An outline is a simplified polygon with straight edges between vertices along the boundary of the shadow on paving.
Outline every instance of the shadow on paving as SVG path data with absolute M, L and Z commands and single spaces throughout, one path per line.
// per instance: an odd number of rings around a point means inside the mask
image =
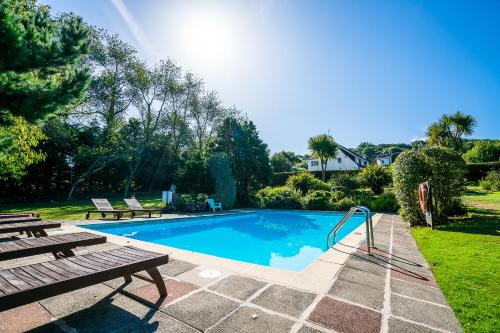
M 66 332 L 70 329 L 75 329 L 79 332 L 101 332 L 119 331 L 124 329 L 134 331 L 139 328 L 141 332 L 155 332 L 161 323 L 153 318 L 159 311 L 153 307 L 147 307 L 140 303 L 122 296 L 120 290 L 116 290 L 93 305 L 58 319 L 57 321 L 48 323 L 28 331 L 32 333 L 59 332 Z M 136 306 L 126 306 L 133 303 Z
M 374 247 L 371 254 L 367 253 L 366 249 L 360 247 L 357 252 L 352 253 L 351 256 L 369 263 L 380 266 L 385 268 L 389 268 L 390 272 L 395 272 L 413 279 L 420 280 L 426 282 L 431 282 L 433 281 L 432 277 L 430 280 L 428 275 L 422 274 L 407 268 L 403 267 L 402 265 L 412 266 L 416 269 L 424 269 L 425 267 L 421 264 L 405 258 L 403 257 L 392 254 L 391 259 L 388 258 L 389 252 Z M 353 247 L 345 244 L 341 244 L 348 247 Z M 348 253 L 342 251 L 339 252 Z

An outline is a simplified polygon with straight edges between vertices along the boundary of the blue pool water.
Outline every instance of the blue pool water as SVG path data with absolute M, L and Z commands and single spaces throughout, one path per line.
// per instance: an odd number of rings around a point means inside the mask
M 345 213 L 337 212 L 272 211 L 261 212 L 224 216 L 204 217 L 150 221 L 120 222 L 109 224 L 82 225 L 81 227 L 112 234 L 169 246 L 177 248 L 261 265 L 296 271 L 301 271 L 326 251 L 326 238 L 328 233 L 342 217 Z M 355 215 L 344 224 L 337 234 L 337 241 L 339 241 L 363 223 L 363 216 Z

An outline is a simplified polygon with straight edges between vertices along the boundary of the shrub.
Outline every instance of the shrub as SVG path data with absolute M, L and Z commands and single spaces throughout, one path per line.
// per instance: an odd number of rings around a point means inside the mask
M 489 171 L 484 179 L 480 180 L 480 185 L 483 190 L 494 191 L 500 191 L 500 171 L 496 170 L 491 170 L 493 171 Z
M 301 195 L 298 191 L 285 186 L 277 187 L 270 187 L 268 186 L 258 191 L 255 195 L 255 199 L 257 207 L 261 208 L 288 209 L 300 209 L 302 208 L 300 199 Z
M 424 221 L 424 217 L 420 209 L 418 198 L 418 187 L 419 183 L 429 180 L 431 182 L 433 190 L 433 198 L 434 218 L 438 223 L 444 221 L 446 217 L 452 213 L 453 209 L 460 200 L 463 189 L 463 178 L 465 167 L 465 163 L 459 155 L 450 149 L 439 147 L 426 147 L 419 149 L 414 149 L 406 151 L 399 155 L 395 162 L 393 173 L 393 178 L 396 198 L 401 208 L 401 214 L 405 218 L 412 224 L 420 224 Z
M 302 203 L 304 208 L 310 210 L 329 210 L 330 200 L 332 197 L 332 192 L 323 190 L 318 190 L 316 191 L 311 191 L 302 199 Z
M 229 158 L 226 154 L 213 154 L 209 159 L 208 162 L 210 173 L 215 182 L 215 191 L 214 200 L 221 202 L 223 208 L 226 209 L 232 208 L 236 199 L 236 185 L 231 168 Z
M 329 206 L 330 210 L 342 211 L 346 211 L 350 209 L 350 208 L 359 204 L 359 203 L 354 197 L 348 196 L 338 200 L 334 200 L 333 197 L 330 201 Z
M 360 184 L 359 183 L 356 174 L 343 172 L 339 172 L 337 173 L 333 173 L 329 181 L 330 184 L 335 188 L 339 188 L 347 192 L 350 192 L 358 188 Z
M 384 167 L 374 164 L 372 164 L 367 166 L 361 171 L 359 175 L 359 179 L 371 189 L 374 194 L 379 194 L 383 192 L 384 187 L 390 184 L 391 180 L 391 175 L 386 171 Z
M 307 172 L 302 172 L 300 173 L 289 177 L 286 183 L 286 187 L 287 186 L 298 191 L 303 195 L 307 194 L 309 191 L 318 190 L 323 190 L 327 191 L 330 189 L 330 185 L 318 179 L 311 174 Z
M 175 204 L 175 209 L 180 211 L 187 212 L 196 212 L 203 211 L 207 209 L 207 204 L 208 194 L 181 194 L 177 196 Z
M 394 193 L 387 191 L 375 197 L 372 197 L 372 199 L 364 204 L 369 207 L 372 211 L 377 212 L 397 212 L 399 209 L 399 205 L 397 201 Z
M 500 141 L 479 141 L 474 144 L 473 148 L 469 150 L 464 154 L 464 158 L 466 162 L 473 163 L 494 162 L 499 160 L 500 154 Z

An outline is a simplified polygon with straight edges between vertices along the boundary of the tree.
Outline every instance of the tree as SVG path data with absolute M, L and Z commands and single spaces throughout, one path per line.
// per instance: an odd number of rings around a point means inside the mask
M 88 51 L 89 45 L 89 28 L 80 18 L 70 14 L 64 14 L 56 19 L 50 15 L 49 7 L 37 5 L 34 0 L 0 0 L 0 70 L 0 110 L 16 116 L 22 116 L 29 122 L 34 122 L 45 119 L 48 114 L 68 111 L 81 102 L 90 82 L 88 68 L 83 63 L 84 58 Z
M 274 154 L 271 158 L 271 163 L 274 173 L 281 172 L 288 172 L 292 171 L 294 165 L 302 162 L 301 158 L 292 152 L 282 151 Z
M 499 161 L 500 155 L 500 140 L 495 141 L 479 141 L 475 142 L 473 147 L 464 154 L 464 158 L 466 162 L 472 163 L 476 163 L 489 162 Z
M 326 164 L 328 160 L 335 157 L 337 153 L 338 146 L 333 139 L 333 137 L 327 134 L 321 134 L 310 138 L 308 142 L 308 147 L 314 157 L 319 159 L 321 164 L 322 172 L 322 181 L 325 181 Z
M 391 181 L 391 177 L 385 168 L 379 165 L 375 164 L 371 164 L 362 169 L 363 170 L 359 173 L 359 177 L 362 182 L 368 185 L 374 194 L 379 194 L 383 193 L 385 186 L 389 185 Z
M 236 197 L 236 186 L 235 181 L 233 177 L 230 160 L 228 156 L 223 153 L 212 155 L 208 160 L 209 169 L 212 177 L 215 181 L 215 199 L 221 202 L 222 206 L 227 209 L 233 207 Z
M 465 114 L 459 111 L 455 113 L 448 115 L 446 114 L 442 115 L 438 122 L 431 124 L 427 130 L 426 136 L 427 135 L 429 144 L 434 145 L 451 148 L 460 153 L 464 151 L 463 136 L 471 136 L 477 124 L 476 120 L 470 115 Z
M 249 204 L 250 194 L 269 184 L 272 172 L 269 159 L 269 150 L 266 144 L 260 138 L 256 128 L 253 122 L 230 117 L 225 119 L 221 126 L 218 127 L 215 143 L 214 152 L 227 154 L 230 160 L 233 173 L 237 186 L 237 202 L 241 205 Z

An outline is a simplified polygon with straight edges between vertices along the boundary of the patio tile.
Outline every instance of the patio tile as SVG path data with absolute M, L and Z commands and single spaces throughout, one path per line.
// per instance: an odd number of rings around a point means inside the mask
M 171 333 L 199 333 L 199 331 L 186 324 L 171 317 L 161 312 L 156 312 L 151 316 L 147 316 L 140 321 L 135 322 L 124 328 L 115 332 L 117 333 L 136 332 L 140 332 Z
M 130 292 L 131 294 L 137 297 L 141 300 L 145 301 L 149 303 L 153 306 L 157 308 L 162 308 L 174 300 L 187 294 L 199 288 L 198 286 L 189 283 L 176 281 L 168 278 L 165 282 L 168 294 L 167 297 L 160 297 L 158 290 L 155 284 L 150 283 L 145 286 L 136 289 Z
M 348 267 L 344 267 L 340 273 L 338 277 L 341 279 L 353 282 L 364 285 L 371 286 L 372 288 L 383 289 L 385 288 L 385 277 L 374 274 L 373 273 Z
M 0 312 L 0 332 L 24 332 L 37 327 L 48 323 L 51 321 L 52 315 L 48 312 L 38 303 L 33 303 L 26 305 L 9 310 Z
M 309 316 L 308 320 L 322 326 L 336 331 L 348 333 L 379 333 L 381 325 L 381 314 L 377 312 L 327 297 L 324 297 Z
M 385 266 L 386 264 L 385 262 L 372 257 L 366 256 L 353 255 L 346 263 L 346 266 L 352 268 L 359 270 L 366 271 L 382 277 L 385 277 L 387 269 Z
M 205 330 L 213 325 L 238 307 L 238 303 L 217 295 L 204 291 L 200 291 L 200 292 L 169 306 L 165 307 L 162 311 L 171 316 L 200 330 Z
M 431 275 L 426 275 L 412 272 L 412 271 L 401 270 L 397 268 L 393 268 L 395 269 L 391 269 L 391 278 L 394 278 L 423 285 L 428 286 L 437 287 L 437 285 L 433 276 Z
M 123 277 L 119 278 L 104 282 L 105 285 L 114 289 L 129 291 L 148 285 L 150 282 L 134 277 L 132 277 L 132 282 L 128 283 L 126 283 Z M 144 274 L 142 271 L 140 274 Z
M 224 276 L 222 274 L 221 276 L 214 278 L 210 278 L 199 276 L 202 271 L 201 269 L 192 269 L 176 276 L 177 279 L 196 285 L 203 287 L 220 279 Z
M 289 332 L 294 323 L 293 321 L 276 315 L 272 315 L 251 307 L 242 307 L 220 323 L 209 330 L 210 333 L 231 333 L 235 332 L 242 333 L 258 333 L 265 332 L 282 333 Z M 258 316 L 254 319 L 251 315 L 255 315 Z
M 125 296 L 120 296 L 112 299 L 107 299 L 95 305 L 89 307 L 85 309 L 61 318 L 65 322 L 67 326 L 75 330 L 80 333 L 93 332 L 113 332 L 137 324 L 142 324 L 146 332 L 149 328 L 145 323 L 144 319 L 154 314 L 156 310 L 144 305 L 137 301 Z
M 264 287 L 267 283 L 250 278 L 236 275 L 231 275 L 212 286 L 208 288 L 223 294 L 242 300 L 246 300 L 256 292 L 260 289 Z
M 349 281 L 338 279 L 332 287 L 329 292 L 329 294 L 372 308 L 378 310 L 382 309 L 383 305 L 384 297 L 384 290 L 375 288 L 371 286 L 367 285 L 360 284 Z
M 167 276 L 174 277 L 178 275 L 188 271 L 198 266 L 187 262 L 175 259 L 176 260 L 171 260 L 168 264 L 160 266 L 158 268 L 161 274 Z
M 116 297 L 118 294 L 115 290 L 103 284 L 99 284 L 89 287 L 88 287 L 42 300 L 40 302 L 51 314 L 57 317 L 61 317 L 92 306 L 108 298 Z
M 400 332 L 409 333 L 437 333 L 438 331 L 433 330 L 426 327 L 422 326 L 412 323 L 395 318 L 390 317 L 388 323 L 389 328 L 388 332 L 391 333 L 402 333 Z
M 394 315 L 431 326 L 455 332 L 462 332 L 461 328 L 453 312 L 450 308 L 435 305 L 428 303 L 402 297 L 395 295 L 391 295 L 391 308 Z
M 303 325 L 299 330 L 298 333 L 322 333 L 324 332 L 317 329 Z
M 446 305 L 445 299 L 440 290 L 436 288 L 432 288 L 424 286 L 420 286 L 415 284 L 402 281 L 401 280 L 391 279 L 391 288 L 392 292 L 404 295 L 422 300 L 429 301 L 437 303 Z
M 298 318 L 302 312 L 313 302 L 316 297 L 316 294 L 311 293 L 276 285 L 272 285 L 266 289 L 257 297 L 251 302 L 253 303 L 272 310 L 290 315 Z

